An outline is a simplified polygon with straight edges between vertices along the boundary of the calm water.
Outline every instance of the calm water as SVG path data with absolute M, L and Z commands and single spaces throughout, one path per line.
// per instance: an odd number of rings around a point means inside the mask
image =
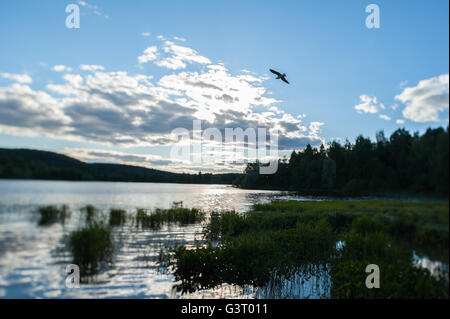
M 90 204 L 98 208 L 107 221 L 109 208 L 121 208 L 126 210 L 131 217 L 135 213 L 137 208 L 170 208 L 174 202 L 183 202 L 183 206 L 199 208 L 207 212 L 223 210 L 233 210 L 244 212 L 256 203 L 262 203 L 277 199 L 311 200 L 311 198 L 300 197 L 284 192 L 252 190 L 242 190 L 223 185 L 199 185 L 177 184 L 92 182 L 23 181 L 0 180 L 0 298 L 255 298 L 271 296 L 285 297 L 316 298 L 327 296 L 330 288 L 327 276 L 312 278 L 306 284 L 300 284 L 302 278 L 293 277 L 289 280 L 279 280 L 263 288 L 224 286 L 183 296 L 173 290 L 175 284 L 173 276 L 162 270 L 158 265 L 159 249 L 164 245 L 182 244 L 189 246 L 202 239 L 202 224 L 181 227 L 168 226 L 158 230 L 146 230 L 138 229 L 130 222 L 113 230 L 115 250 L 113 265 L 102 270 L 94 279 L 92 283 L 82 284 L 80 288 L 70 289 L 65 286 L 65 266 L 71 263 L 71 257 L 65 249 L 64 239 L 72 231 L 85 224 L 81 209 Z M 38 226 L 38 207 L 45 205 L 63 205 L 68 205 L 72 213 L 70 219 L 63 224 L 55 224 L 44 227 Z M 416 264 L 432 269 L 442 267 L 442 263 L 431 261 L 425 257 L 416 256 Z
M 168 227 L 155 231 L 141 231 L 129 224 L 114 229 L 115 253 L 113 266 L 103 271 L 95 279 L 94 283 L 83 285 L 78 289 L 65 288 L 65 281 L 64 267 L 72 261 L 64 248 L 64 236 L 82 225 L 81 209 L 91 203 L 106 215 L 110 208 L 124 208 L 132 215 L 138 208 L 170 208 L 173 202 L 182 201 L 184 206 L 200 208 L 207 212 L 221 210 L 245 211 L 253 204 L 286 197 L 286 193 L 266 191 L 242 190 L 223 185 L 202 185 L 139 183 L 34 181 L 22 181 L 0 180 L 0 297 L 13 298 L 96 298 L 113 297 L 136 298 L 175 298 L 182 297 L 173 291 L 174 280 L 170 274 L 163 273 L 158 266 L 157 259 L 161 245 L 177 243 L 191 245 L 201 238 L 202 225 L 195 225 L 184 227 Z M 72 212 L 71 218 L 62 225 L 56 224 L 46 227 L 38 227 L 37 222 L 37 210 L 39 206 L 68 204 Z M 223 287 L 210 291 L 206 291 L 184 297 L 254 297 L 256 292 L 232 287 Z

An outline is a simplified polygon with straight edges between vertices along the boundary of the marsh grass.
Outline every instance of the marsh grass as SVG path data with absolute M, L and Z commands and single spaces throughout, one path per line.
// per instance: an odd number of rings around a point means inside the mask
M 347 231 L 354 219 L 363 216 L 370 219 L 361 220 L 360 223 L 373 223 L 364 227 L 381 229 L 396 239 L 412 241 L 419 245 L 426 247 L 439 245 L 444 250 L 448 250 L 449 236 L 448 226 L 449 222 L 449 209 L 448 202 L 437 203 L 425 202 L 420 203 L 385 200 L 369 200 L 351 201 L 338 200 L 321 202 L 311 201 L 307 202 L 289 201 L 276 201 L 269 204 L 257 204 L 246 220 L 252 227 L 261 227 L 266 219 L 276 219 L 278 224 L 286 225 L 291 218 L 291 225 L 295 219 L 313 221 L 325 217 L 338 233 Z
M 143 228 L 159 229 L 166 224 L 175 223 L 181 225 L 185 225 L 198 223 L 203 221 L 206 215 L 200 210 L 193 208 L 192 209 L 180 207 L 174 207 L 169 209 L 157 209 L 151 212 L 143 209 L 138 209 L 136 216 L 136 224 Z
M 102 223 L 92 223 L 81 229 L 75 231 L 70 234 L 68 239 L 67 246 L 73 257 L 73 263 L 78 265 L 82 276 L 89 276 L 95 274 L 99 269 L 100 264 L 103 263 L 111 262 L 111 259 L 113 251 L 112 232 L 110 227 Z
M 208 244 L 192 249 L 177 247 L 165 251 L 163 261 L 173 272 L 179 284 L 176 288 L 183 293 L 217 287 L 224 283 L 264 287 L 273 282 L 275 273 L 279 278 L 289 279 L 300 269 L 313 269 L 308 273 L 300 273 L 303 279 L 317 274 L 317 268 L 331 275 L 331 297 L 340 298 L 448 298 L 448 273 L 433 277 L 428 270 L 413 266 L 412 251 L 396 244 L 405 242 L 429 248 L 439 246 L 441 258 L 448 254 L 448 203 L 411 203 L 373 200 L 369 201 L 335 201 L 313 202 L 282 201 L 254 206 L 253 210 L 245 214 L 233 212 L 213 213 L 203 231 Z M 382 268 L 383 289 L 370 289 L 365 288 L 365 266 L 376 263 Z M 341 248 L 337 248 L 336 241 L 342 242 Z
M 219 246 L 209 245 L 205 247 L 189 250 L 184 247 L 178 247 L 173 250 L 175 260 L 170 265 L 174 270 L 175 278 L 182 283 L 176 288 L 182 292 L 192 292 L 198 289 L 206 289 L 213 288 L 222 283 L 241 285 L 265 286 L 273 279 L 274 272 L 288 278 L 301 268 L 298 266 L 305 266 L 311 263 L 322 264 L 329 262 L 336 239 L 331 226 L 324 219 L 315 224 L 309 224 L 299 223 L 292 229 L 265 231 L 256 231 L 244 232 L 237 236 L 225 236 Z
M 51 225 L 55 223 L 62 223 L 64 224 L 66 219 L 70 217 L 71 213 L 68 206 L 66 205 L 62 205 L 61 207 L 53 206 L 47 206 L 39 207 L 38 214 L 39 212 L 40 217 L 38 223 L 41 226 L 47 226 Z
M 440 273 L 435 277 L 426 269 L 417 267 L 413 264 L 412 251 L 399 248 L 391 244 L 390 238 L 384 233 L 376 230 L 370 233 L 358 232 L 353 230 L 343 235 L 345 244 L 333 264 L 331 271 L 331 298 L 376 298 L 393 299 L 418 298 L 423 299 L 448 298 L 448 274 Z M 377 264 L 380 269 L 380 289 L 366 289 L 365 284 L 366 276 L 365 267 L 370 264 Z
M 112 226 L 118 226 L 122 225 L 126 222 L 127 216 L 127 214 L 125 210 L 121 209 L 111 209 L 109 215 L 109 225 Z
M 98 212 L 97 208 L 91 205 L 88 205 L 82 210 L 86 213 L 85 214 L 86 223 L 90 223 L 94 222 L 97 216 Z

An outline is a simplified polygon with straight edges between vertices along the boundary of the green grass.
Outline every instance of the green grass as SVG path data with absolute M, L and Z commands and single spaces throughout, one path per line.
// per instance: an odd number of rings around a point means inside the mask
M 248 285 L 263 286 L 269 282 L 276 268 L 278 275 L 282 275 L 288 278 L 292 273 L 291 265 L 296 267 L 314 262 L 323 263 L 329 260 L 336 241 L 336 237 L 331 227 L 324 219 L 315 224 L 297 224 L 295 228 L 287 230 L 277 230 L 261 232 L 247 232 L 235 237 L 226 237 L 220 245 L 216 247 L 210 246 L 189 250 L 184 247 L 179 247 L 174 250 L 174 262 L 170 265 L 173 269 L 176 280 L 181 282 L 177 289 L 183 292 L 190 292 L 200 289 L 213 288 L 220 283 L 230 283 L 238 285 Z
M 73 257 L 73 263 L 78 265 L 82 276 L 87 276 L 95 274 L 99 269 L 99 265 L 103 262 L 110 262 L 113 251 L 113 245 L 110 226 L 100 223 L 93 223 L 83 228 L 75 231 L 70 234 L 67 244 L 69 250 Z
M 127 215 L 125 210 L 121 209 L 112 209 L 110 210 L 109 221 L 109 225 L 114 226 L 119 226 L 125 223 Z
M 87 223 L 91 223 L 95 221 L 98 211 L 95 207 L 91 205 L 87 205 L 83 210 L 85 211 L 86 215 L 86 221 Z
M 395 299 L 416 298 L 423 299 L 448 298 L 448 274 L 433 277 L 428 270 L 414 266 L 412 262 L 412 251 L 399 248 L 391 244 L 389 237 L 382 232 L 375 231 L 368 233 L 360 232 L 355 228 L 343 236 L 344 246 L 333 262 L 330 273 L 332 282 L 331 291 L 331 298 L 372 298 Z M 365 267 L 370 264 L 375 264 L 379 266 L 380 272 L 380 289 L 366 289 L 365 284 L 366 275 Z
M 437 249 L 440 260 L 448 260 L 448 203 L 417 203 L 394 201 L 367 200 L 363 201 L 338 201 L 308 202 L 285 201 L 253 206 L 253 210 L 244 214 L 233 212 L 212 213 L 209 222 L 204 229 L 206 245 L 191 249 L 179 247 L 163 252 L 162 258 L 180 283 L 177 288 L 180 292 L 190 292 L 200 289 L 210 289 L 224 283 L 239 285 L 265 286 L 277 276 L 288 278 L 300 269 L 311 269 L 315 272 L 327 267 L 332 282 L 331 297 L 336 298 L 448 298 L 448 273 L 442 277 L 433 277 L 428 270 L 413 266 L 412 248 Z M 365 266 L 374 263 L 380 265 L 382 276 L 382 289 L 366 289 L 365 284 Z M 338 240 L 344 243 L 341 249 L 335 248 Z M 314 267 L 301 267 L 310 265 Z M 302 273 L 307 276 L 312 274 Z
M 51 225 L 55 223 L 64 223 L 66 219 L 70 217 L 71 213 L 67 205 L 62 205 L 61 207 L 53 206 L 46 206 L 40 207 L 38 211 L 40 216 L 38 223 L 41 226 L 47 226 Z
M 157 209 L 151 212 L 143 209 L 138 209 L 136 216 L 136 224 L 141 227 L 146 228 L 157 229 L 162 227 L 163 225 L 171 223 L 176 223 L 180 225 L 186 225 L 191 224 L 198 223 L 204 220 L 205 214 L 201 211 L 194 208 L 191 209 L 179 207 L 178 208 L 162 209 Z
M 395 201 L 366 200 L 362 201 L 344 201 L 339 201 L 306 202 L 290 201 L 278 201 L 268 204 L 261 204 L 255 205 L 253 210 L 244 216 L 231 212 L 220 214 L 215 213 L 211 217 L 211 221 L 206 231 L 206 235 L 210 238 L 217 238 L 224 235 L 237 235 L 242 232 L 253 230 L 286 229 L 294 227 L 297 222 L 313 222 L 325 218 L 333 227 L 335 231 L 340 232 L 348 230 L 353 220 L 363 216 L 377 224 L 370 226 L 382 229 L 398 240 L 407 240 L 423 246 L 438 246 L 444 249 L 448 249 L 449 237 L 449 208 L 448 203 L 418 203 Z

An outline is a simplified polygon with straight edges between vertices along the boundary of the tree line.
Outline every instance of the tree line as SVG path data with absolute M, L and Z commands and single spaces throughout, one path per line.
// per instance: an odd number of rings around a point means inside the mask
M 203 173 L 199 172 L 198 174 L 176 173 L 135 166 L 118 164 L 96 163 L 86 163 L 64 155 L 56 153 L 44 151 L 24 149 L 0 149 L 0 178 L 7 179 L 30 179 L 53 180 L 84 181 L 104 181 L 137 182 L 176 183 L 211 184 L 231 184 L 236 178 L 243 174 L 219 174 Z
M 359 135 L 353 145 L 348 140 L 342 145 L 336 140 L 326 147 L 322 145 L 318 148 L 313 148 L 309 144 L 303 151 L 293 151 L 290 157 L 279 160 L 278 171 L 272 175 L 259 175 L 260 162 L 249 163 L 245 169 L 244 174 L 235 180 L 234 184 L 243 188 L 281 189 L 297 191 L 304 194 L 319 195 L 333 195 L 352 196 L 396 193 L 430 195 L 448 198 L 449 182 L 449 128 L 445 129 L 441 127 L 434 129 L 429 128 L 422 136 L 417 132 L 413 134 L 404 129 L 397 129 L 388 139 L 382 130 L 376 133 L 376 141 L 372 142 L 369 138 Z

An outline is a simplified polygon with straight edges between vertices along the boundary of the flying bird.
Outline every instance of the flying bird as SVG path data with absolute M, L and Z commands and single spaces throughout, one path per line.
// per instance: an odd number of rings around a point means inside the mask
M 286 74 L 284 73 L 282 74 L 277 71 L 276 71 L 272 69 L 270 69 L 270 73 L 271 72 L 276 75 L 277 75 L 277 78 L 275 79 L 280 79 L 286 83 L 289 84 L 289 83 L 286 79 Z

